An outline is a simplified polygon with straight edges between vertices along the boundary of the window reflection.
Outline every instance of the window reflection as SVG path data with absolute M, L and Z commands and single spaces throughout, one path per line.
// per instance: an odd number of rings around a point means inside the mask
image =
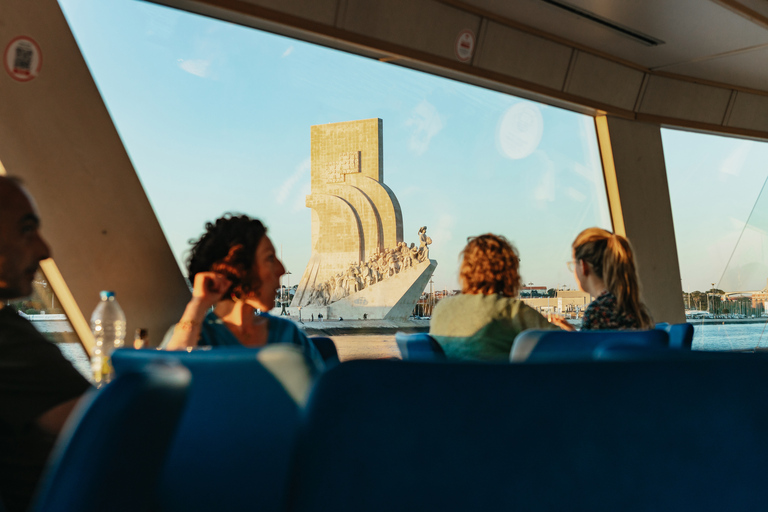
M 42 272 L 38 270 L 33 282 L 33 294 L 25 298 L 6 302 L 6 307 L 10 307 L 29 320 L 36 329 L 47 339 L 56 344 L 63 354 L 86 378 L 90 378 L 90 370 L 88 358 L 85 351 L 50 285 Z

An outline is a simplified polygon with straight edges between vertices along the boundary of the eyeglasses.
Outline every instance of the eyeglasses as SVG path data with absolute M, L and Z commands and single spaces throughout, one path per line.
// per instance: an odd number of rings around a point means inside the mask
M 576 262 L 573 260 L 567 262 L 567 266 L 570 272 L 574 272 L 576 267 Z

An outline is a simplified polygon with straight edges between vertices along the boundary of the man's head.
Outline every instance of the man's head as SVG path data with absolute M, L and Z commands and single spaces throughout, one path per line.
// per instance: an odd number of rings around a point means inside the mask
M 32 293 L 32 282 L 40 261 L 50 257 L 50 249 L 39 233 L 40 222 L 37 209 L 31 197 L 16 180 L 0 176 L 0 299 L 12 299 L 27 296 Z

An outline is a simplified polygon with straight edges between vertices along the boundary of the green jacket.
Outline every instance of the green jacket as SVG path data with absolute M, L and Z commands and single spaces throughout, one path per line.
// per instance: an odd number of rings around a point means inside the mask
M 557 329 L 542 315 L 518 299 L 496 295 L 478 295 L 462 294 L 440 300 L 433 312 L 430 324 L 430 333 L 443 348 L 448 359 L 459 360 L 508 361 L 511 348 L 515 337 L 525 329 Z

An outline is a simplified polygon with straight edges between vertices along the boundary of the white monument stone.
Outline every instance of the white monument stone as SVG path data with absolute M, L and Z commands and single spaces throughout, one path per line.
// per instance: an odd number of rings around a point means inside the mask
M 311 126 L 311 194 L 306 197 L 306 206 L 312 209 L 312 253 L 291 305 L 292 315 L 301 307 L 303 316 L 322 314 L 324 318 L 407 320 L 438 263 L 428 258 L 428 245 L 433 242 L 426 234 L 426 225 L 418 231 L 419 246 L 407 245 L 403 240 L 402 212 L 396 196 L 383 182 L 382 119 L 364 120 Z

